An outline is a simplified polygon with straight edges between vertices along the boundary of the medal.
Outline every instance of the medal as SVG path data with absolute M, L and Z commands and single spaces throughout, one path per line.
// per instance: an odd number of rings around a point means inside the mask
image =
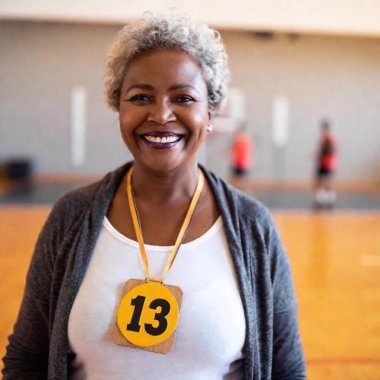
M 133 166 L 127 174 L 127 190 L 128 202 L 146 276 L 145 280 L 130 279 L 124 286 L 122 298 L 117 312 L 116 323 L 113 333 L 113 341 L 118 344 L 164 354 L 172 348 L 175 338 L 175 332 L 178 322 L 183 290 L 176 286 L 164 284 L 163 279 L 171 268 L 187 231 L 199 199 L 204 183 L 204 175 L 198 168 L 198 183 L 172 252 L 161 278 L 154 278 L 150 276 L 149 265 L 141 230 L 141 226 L 133 193 L 132 180 Z

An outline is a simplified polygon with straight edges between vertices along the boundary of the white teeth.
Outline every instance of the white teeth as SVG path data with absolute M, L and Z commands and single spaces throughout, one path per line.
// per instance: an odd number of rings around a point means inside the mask
M 171 143 L 179 140 L 181 138 L 178 136 L 173 135 L 171 136 L 163 137 L 163 138 L 146 135 L 144 135 L 144 138 L 148 141 L 152 142 L 165 144 L 166 143 Z

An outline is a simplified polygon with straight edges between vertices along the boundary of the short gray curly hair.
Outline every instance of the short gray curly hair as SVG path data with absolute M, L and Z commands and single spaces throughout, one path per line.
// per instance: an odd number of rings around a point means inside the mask
M 203 76 L 208 88 L 208 101 L 213 114 L 218 113 L 224 104 L 227 94 L 227 86 L 229 78 L 228 59 L 226 51 L 219 32 L 210 28 L 205 24 L 195 21 L 188 16 L 181 14 L 177 11 L 171 10 L 170 12 L 162 13 L 145 12 L 141 18 L 127 25 L 121 29 L 111 47 L 106 59 L 106 63 L 104 83 L 107 103 L 113 110 L 118 111 L 119 107 L 121 86 L 129 62 L 140 53 L 153 49 L 180 49 L 188 54 L 200 64 Z

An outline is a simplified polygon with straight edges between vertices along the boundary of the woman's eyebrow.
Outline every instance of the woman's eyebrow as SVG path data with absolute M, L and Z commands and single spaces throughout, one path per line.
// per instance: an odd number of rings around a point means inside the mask
M 152 90 L 154 89 L 153 86 L 152 86 L 148 84 L 135 84 L 137 85 L 133 85 L 129 87 L 125 93 L 126 94 L 133 89 L 134 89 L 138 88 L 136 89 Z
M 152 85 L 148 84 L 138 84 L 128 87 L 128 88 L 125 93 L 126 94 L 128 94 L 128 92 L 134 89 L 153 90 L 154 90 L 154 87 Z M 177 90 L 179 89 L 190 88 L 197 92 L 199 95 L 199 91 L 193 86 L 189 84 L 184 83 L 182 84 L 177 84 L 170 86 L 168 90 L 171 91 Z
M 170 87 L 169 88 L 170 91 L 186 88 L 190 88 L 197 92 L 198 93 L 200 92 L 193 86 L 189 84 L 183 83 L 185 84 L 179 84 L 173 85 Z

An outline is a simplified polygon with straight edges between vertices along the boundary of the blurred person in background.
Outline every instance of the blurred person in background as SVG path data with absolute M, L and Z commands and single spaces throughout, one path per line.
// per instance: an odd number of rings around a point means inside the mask
M 321 208 L 326 207 L 331 208 L 335 205 L 337 198 L 336 192 L 333 185 L 333 178 L 337 165 L 337 148 L 335 139 L 331 131 L 331 126 L 329 120 L 323 120 L 321 123 L 321 135 L 318 147 L 316 161 L 316 170 L 315 193 L 315 208 Z
M 232 182 L 236 187 L 243 188 L 244 186 L 244 179 L 249 173 L 249 171 L 252 165 L 253 149 L 253 144 L 251 136 L 246 132 L 246 126 L 242 125 L 238 130 L 235 135 L 231 148 L 231 158 Z
M 140 19 L 130 23 L 120 31 L 107 56 L 105 84 L 108 105 L 118 113 L 121 135 L 134 160 L 111 172 L 98 182 L 67 194 L 55 204 L 38 239 L 29 270 L 22 304 L 4 359 L 3 379 L 198 379 L 306 379 L 305 363 L 299 335 L 296 298 L 288 259 L 270 213 L 263 205 L 227 184 L 198 163 L 197 154 L 211 128 L 212 119 L 220 110 L 226 97 L 229 73 L 225 49 L 219 33 L 205 25 L 175 12 L 165 13 L 147 13 Z

